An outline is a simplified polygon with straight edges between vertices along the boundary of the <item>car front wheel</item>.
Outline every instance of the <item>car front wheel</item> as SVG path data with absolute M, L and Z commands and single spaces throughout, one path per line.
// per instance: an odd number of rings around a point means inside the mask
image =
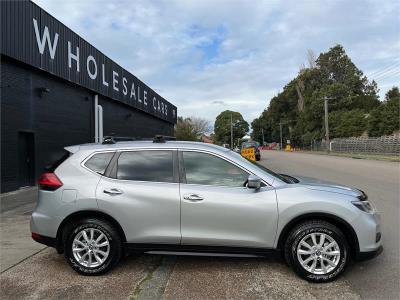
M 298 275 L 307 280 L 313 282 L 328 282 L 334 280 L 344 271 L 349 259 L 349 247 L 345 237 L 341 231 L 335 226 L 328 222 L 315 220 L 306 222 L 298 225 L 290 232 L 286 241 L 284 250 L 285 254 L 285 259 Z
M 121 256 L 121 241 L 117 232 L 112 225 L 105 221 L 92 218 L 94 219 L 85 219 L 78 222 L 70 229 L 66 239 L 65 248 L 65 258 L 75 271 L 84 275 L 99 275 L 108 271 L 117 264 Z

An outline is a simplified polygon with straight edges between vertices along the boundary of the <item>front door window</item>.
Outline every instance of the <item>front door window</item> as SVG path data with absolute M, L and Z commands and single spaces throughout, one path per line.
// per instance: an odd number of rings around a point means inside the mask
M 186 176 L 186 183 L 190 184 L 224 186 L 235 187 L 243 187 L 248 177 L 248 173 L 231 163 L 225 160 L 210 154 L 198 152 L 183 152 L 183 157 Z

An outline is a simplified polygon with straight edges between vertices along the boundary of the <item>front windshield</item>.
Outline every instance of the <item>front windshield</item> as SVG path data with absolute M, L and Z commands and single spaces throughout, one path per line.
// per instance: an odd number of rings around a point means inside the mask
M 276 173 L 269 169 L 253 161 L 249 160 L 245 158 L 241 155 L 233 151 L 230 151 L 230 154 L 243 161 L 252 163 L 253 165 L 257 167 L 260 171 L 277 178 L 282 181 L 286 183 L 292 183 L 292 182 L 283 176 L 277 173 Z

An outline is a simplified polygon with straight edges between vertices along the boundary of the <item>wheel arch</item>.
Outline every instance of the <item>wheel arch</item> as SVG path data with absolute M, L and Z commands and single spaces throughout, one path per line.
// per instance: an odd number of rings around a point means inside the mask
M 281 231 L 279 235 L 277 246 L 278 249 L 283 249 L 286 238 L 292 229 L 297 225 L 306 221 L 313 220 L 321 220 L 326 221 L 336 226 L 342 231 L 346 238 L 349 244 L 351 251 L 350 251 L 353 258 L 359 251 L 359 244 L 357 235 L 355 231 L 351 225 L 340 217 L 327 213 L 308 213 L 303 215 L 297 216 L 287 223 Z
M 118 221 L 117 221 L 111 216 L 103 212 L 94 210 L 85 210 L 81 211 L 75 212 L 67 216 L 61 223 L 58 228 L 56 238 L 56 249 L 58 253 L 63 253 L 64 249 L 63 232 L 66 227 L 74 221 L 84 218 L 98 218 L 107 221 L 113 225 L 116 229 L 120 236 L 124 245 L 127 242 L 126 237 L 124 231 Z

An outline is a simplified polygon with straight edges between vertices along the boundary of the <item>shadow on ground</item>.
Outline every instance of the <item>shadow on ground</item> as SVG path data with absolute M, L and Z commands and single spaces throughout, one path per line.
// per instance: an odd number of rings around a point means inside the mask
M 319 285 L 308 283 L 295 276 L 278 255 L 266 258 L 252 258 L 181 256 L 175 259 L 165 285 L 157 298 L 170 299 L 315 299 L 323 298 L 342 299 L 359 299 L 358 295 L 353 293 L 346 281 L 342 279 L 332 283 Z M 89 298 L 106 299 L 126 299 L 130 298 L 146 299 L 154 298 L 154 294 L 146 292 L 146 285 L 142 283 L 146 277 L 150 284 L 146 283 L 150 289 L 155 286 L 151 281 L 158 280 L 159 276 L 153 276 L 156 271 L 163 269 L 163 256 L 157 255 L 151 255 L 131 256 L 125 259 L 113 270 L 104 276 L 87 277 L 79 275 L 73 271 L 65 261 L 62 255 L 58 255 L 54 249 L 46 248 L 41 252 L 9 270 L 1 274 L 1 299 L 85 299 Z

